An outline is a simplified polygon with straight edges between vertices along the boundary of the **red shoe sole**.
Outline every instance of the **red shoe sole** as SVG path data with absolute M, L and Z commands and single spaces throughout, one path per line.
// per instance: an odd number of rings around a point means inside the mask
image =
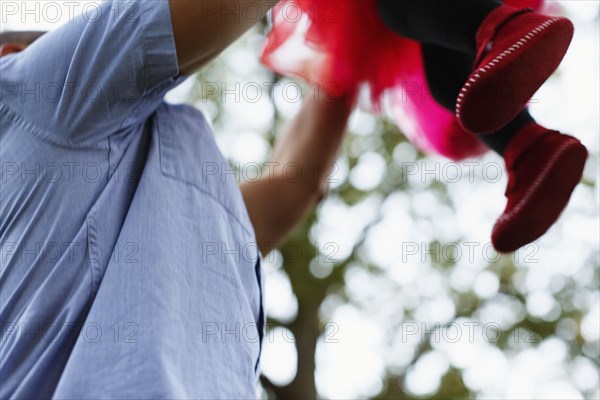
M 539 178 L 525 195 L 520 203 L 516 204 L 509 214 L 504 214 L 494 227 L 492 235 L 492 243 L 497 251 L 503 253 L 510 253 L 539 238 L 554 224 L 567 204 L 575 187 L 580 182 L 588 155 L 586 148 L 578 141 L 574 139 L 566 143 L 562 147 L 547 164 L 548 168 L 540 174 Z
M 559 66 L 569 47 L 574 33 L 573 25 L 567 18 L 555 18 L 545 22 L 528 33 L 490 62 L 473 72 L 459 94 L 456 107 L 456 115 L 460 124 L 465 130 L 478 134 L 492 133 L 502 128 L 520 112 L 535 93 Z

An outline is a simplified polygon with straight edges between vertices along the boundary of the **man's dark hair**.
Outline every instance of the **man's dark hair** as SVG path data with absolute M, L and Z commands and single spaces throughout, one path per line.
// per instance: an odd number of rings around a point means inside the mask
M 47 32 L 43 31 L 7 31 L 0 33 L 0 46 L 9 43 L 16 43 L 21 44 L 28 45 L 32 43 Z

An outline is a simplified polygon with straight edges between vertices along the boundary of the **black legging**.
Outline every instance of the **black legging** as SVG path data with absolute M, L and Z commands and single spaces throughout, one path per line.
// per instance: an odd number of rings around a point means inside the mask
M 388 27 L 400 35 L 421 42 L 427 80 L 433 97 L 444 107 L 453 112 L 459 92 L 471 73 L 476 53 L 475 37 L 479 27 L 487 15 L 503 3 L 499 0 L 376 0 L 381 18 Z M 516 118 L 500 130 L 491 134 L 477 136 L 492 149 L 502 155 L 510 141 L 522 126 L 534 120 L 525 108 Z

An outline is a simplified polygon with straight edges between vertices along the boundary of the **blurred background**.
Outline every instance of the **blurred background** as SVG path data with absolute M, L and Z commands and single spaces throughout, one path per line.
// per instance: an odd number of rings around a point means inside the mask
M 260 398 L 366 398 L 389 399 L 432 398 L 599 399 L 600 331 L 599 104 L 599 1 L 552 1 L 576 24 L 575 40 L 561 67 L 531 101 L 531 112 L 542 125 L 579 137 L 591 153 L 582 182 L 559 221 L 543 238 L 511 255 L 496 255 L 489 241 L 491 228 L 505 206 L 506 179 L 502 159 L 493 153 L 460 164 L 419 152 L 395 125 L 390 106 L 378 116 L 359 106 L 351 116 L 348 137 L 330 180 L 331 194 L 293 233 L 285 244 L 263 260 L 266 279 L 267 334 L 263 346 Z M 281 127 L 299 111 L 303 96 L 313 95 L 308 86 L 269 73 L 257 60 L 269 27 L 266 20 L 201 72 L 167 95 L 170 103 L 190 103 L 203 111 L 212 124 L 219 146 L 243 180 L 255 179 L 262 163 L 268 161 Z M 26 2 L 31 8 L 36 2 L 43 12 L 31 15 L 3 15 L 1 30 L 52 29 L 68 20 L 69 2 L 84 7 L 86 1 Z M 63 12 L 55 13 L 49 4 L 56 3 Z

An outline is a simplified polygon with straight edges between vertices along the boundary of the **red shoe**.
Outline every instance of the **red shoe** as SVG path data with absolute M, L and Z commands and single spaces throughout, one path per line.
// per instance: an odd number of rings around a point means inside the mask
M 509 178 L 506 194 L 508 201 L 506 208 L 494 226 L 492 234 L 492 242 L 496 250 L 503 253 L 512 252 L 542 236 L 556 221 L 568 202 L 572 192 L 581 179 L 588 153 L 585 147 L 575 138 L 546 129 L 535 123 L 531 123 L 524 127 L 510 142 L 505 152 L 505 160 Z
M 460 124 L 465 130 L 479 134 L 495 132 L 512 120 L 523 108 L 537 90 L 559 66 L 567 51 L 572 39 L 574 31 L 573 23 L 565 18 L 553 18 L 536 13 L 529 9 L 518 9 L 507 6 L 501 6 L 488 15 L 478 30 L 476 41 L 479 52 L 474 67 L 474 71 L 462 89 L 457 100 L 456 115 Z

